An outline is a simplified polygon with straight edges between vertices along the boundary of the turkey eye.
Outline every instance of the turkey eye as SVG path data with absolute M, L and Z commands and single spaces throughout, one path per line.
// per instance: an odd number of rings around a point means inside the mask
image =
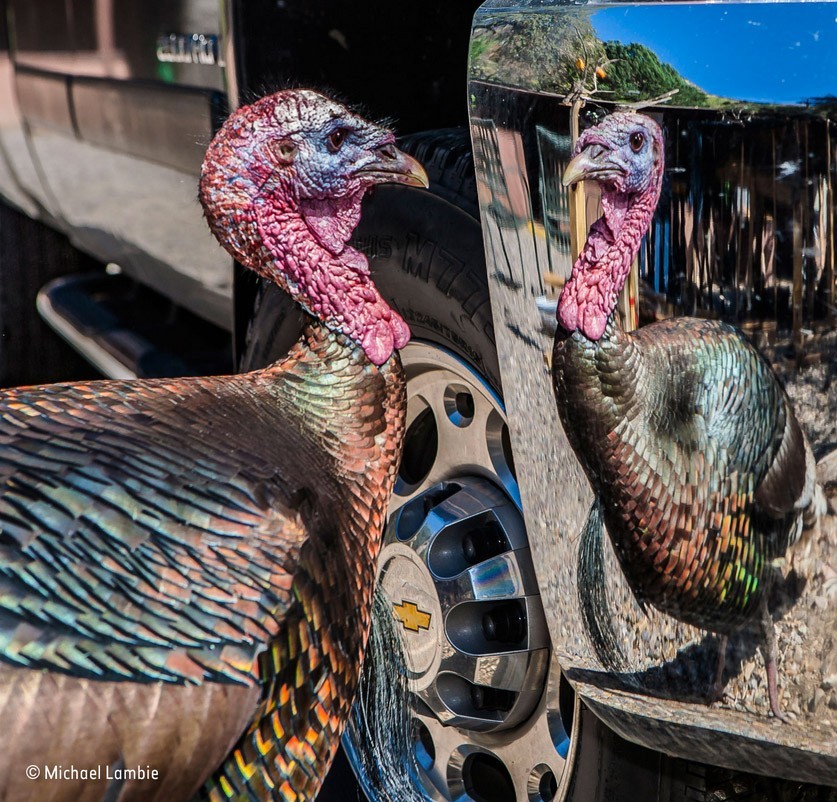
M 630 147 L 635 153 L 640 151 L 644 143 L 645 139 L 644 134 L 640 132 L 633 132 L 630 137 Z
M 348 133 L 346 128 L 337 128 L 328 136 L 328 146 L 330 151 L 334 153 L 338 151 L 344 142 Z

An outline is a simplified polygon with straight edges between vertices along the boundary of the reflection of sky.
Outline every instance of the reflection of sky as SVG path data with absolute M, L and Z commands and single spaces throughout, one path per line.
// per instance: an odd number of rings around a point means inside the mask
M 671 64 L 682 76 L 710 94 L 737 99 L 779 103 L 793 103 L 828 94 L 837 95 L 837 3 L 806 2 L 800 3 L 729 3 L 697 6 L 689 4 L 622 6 L 597 10 L 590 17 L 599 39 L 641 43 L 653 50 L 662 62 Z

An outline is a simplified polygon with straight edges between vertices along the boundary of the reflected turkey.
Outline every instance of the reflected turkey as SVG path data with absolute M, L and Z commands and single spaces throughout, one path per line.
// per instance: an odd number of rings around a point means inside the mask
M 825 499 L 816 481 L 814 456 L 785 393 L 767 363 L 737 329 L 717 321 L 682 318 L 661 321 L 626 334 L 614 316 L 617 300 L 658 202 L 666 162 L 661 128 L 646 114 L 619 111 L 582 133 L 563 178 L 566 185 L 589 179 L 601 185 L 603 215 L 590 228 L 586 242 L 559 299 L 553 359 L 553 382 L 560 418 L 570 442 L 597 496 L 583 534 L 579 560 L 580 591 L 585 624 L 598 655 L 608 669 L 620 669 L 619 648 L 603 615 L 600 539 L 604 521 L 628 584 L 641 606 L 650 604 L 681 621 L 721 634 L 719 664 L 710 699 L 720 696 L 726 636 L 753 621 L 761 626 L 771 712 L 781 720 L 777 686 L 776 643 L 766 598 L 778 563 L 826 510 Z

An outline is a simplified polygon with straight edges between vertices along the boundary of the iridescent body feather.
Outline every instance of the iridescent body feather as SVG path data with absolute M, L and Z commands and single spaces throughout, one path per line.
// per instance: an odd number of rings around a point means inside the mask
M 793 506 L 806 484 L 806 450 L 802 433 L 770 368 L 734 328 L 712 321 L 680 318 L 664 321 L 626 335 L 611 319 L 601 340 L 594 343 L 579 333 L 555 343 L 554 373 L 560 413 L 569 439 L 601 498 L 604 518 L 622 567 L 638 599 L 693 625 L 719 632 L 731 632 L 754 617 L 767 586 L 770 562 L 784 554 L 797 530 L 800 511 Z M 783 472 L 782 482 L 766 482 L 771 470 Z

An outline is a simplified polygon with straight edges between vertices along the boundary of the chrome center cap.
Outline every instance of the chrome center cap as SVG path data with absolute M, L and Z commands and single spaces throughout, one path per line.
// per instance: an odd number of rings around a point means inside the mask
M 508 728 L 528 717 L 541 695 L 547 669 L 548 637 L 520 512 L 505 493 L 488 480 L 477 477 L 460 477 L 434 485 L 403 504 L 389 520 L 381 556 L 379 578 L 403 641 L 410 688 L 443 723 L 485 732 Z
M 399 630 L 405 645 L 404 653 L 411 690 L 418 692 L 424 689 L 433 681 L 441 659 L 442 631 L 442 612 L 432 579 L 427 566 L 412 548 L 400 542 L 389 542 L 382 551 L 379 574 L 379 580 L 392 606 L 393 616 L 400 625 Z

